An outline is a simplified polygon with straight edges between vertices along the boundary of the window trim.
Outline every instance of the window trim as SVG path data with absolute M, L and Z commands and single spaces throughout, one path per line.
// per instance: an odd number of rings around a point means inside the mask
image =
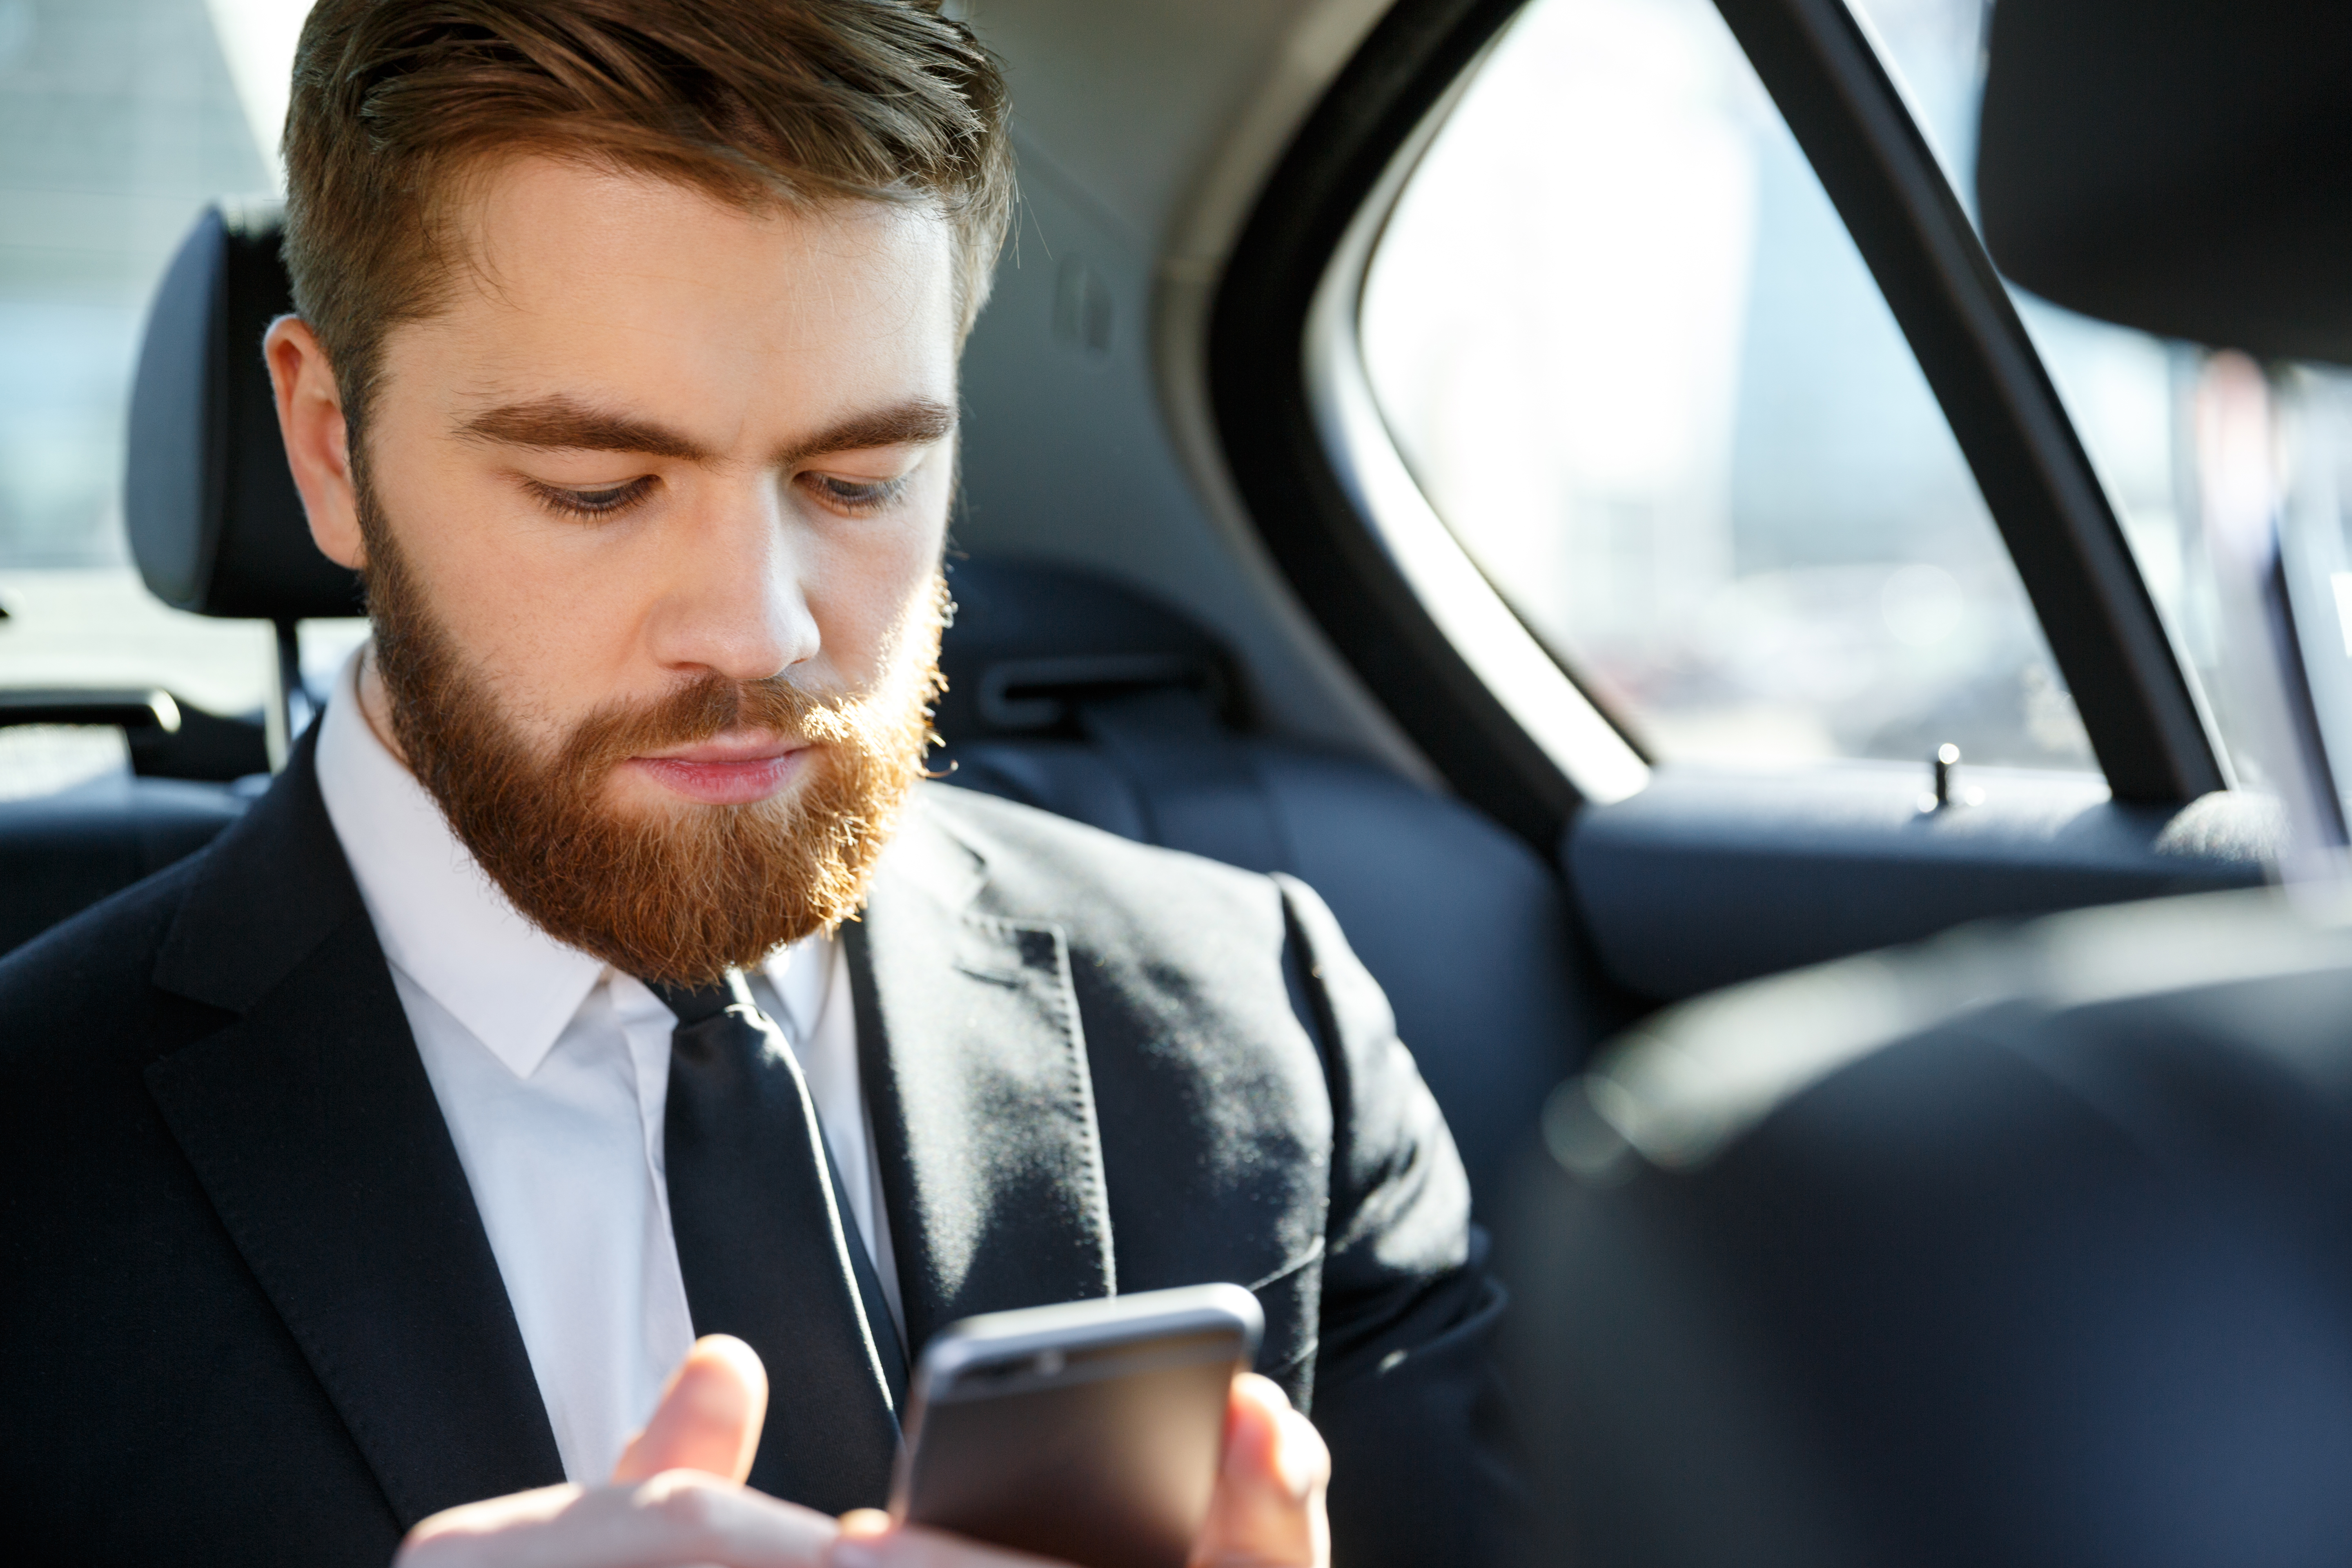
M 1307 612 L 1343 658 L 1460 796 L 1550 855 L 1582 797 L 1570 778 L 1454 644 L 1358 500 L 1384 499 L 1385 487 L 1354 492 L 1336 464 L 1309 384 L 1308 324 L 1349 233 L 1385 216 L 1370 199 L 1402 186 L 1401 157 L 1523 0 L 1400 0 L 1375 25 L 1309 113 L 1267 179 L 1228 255 L 1207 313 L 1206 395 L 1225 468 L 1252 523 Z
M 2182 802 L 2227 785 L 2210 728 L 2102 483 L 1994 267 L 1864 25 L 1843 0 L 1716 0 L 1870 268 L 1943 410 L 2015 565 L 2115 799 L 2142 802 Z
M 1274 559 L 1332 643 L 1464 797 L 1548 849 L 1580 805 L 1638 785 L 1640 760 L 1467 561 L 1409 478 L 1364 387 L 1352 313 L 1371 243 L 1445 107 L 1524 0 L 1400 0 L 1342 69 L 1268 179 L 1228 258 L 1209 315 L 1207 390 L 1228 470 Z M 1859 247 L 1933 390 L 2007 546 L 2116 799 L 2181 802 L 2225 785 L 2207 725 L 2104 489 L 2015 310 L 1892 77 L 1843 0 L 1715 0 Z M 1557 675 L 1539 679 L 1522 656 L 1532 648 Z
M 1371 258 L 1407 183 L 1495 40 L 1489 39 L 1392 158 L 1338 246 L 1308 310 L 1304 358 L 1307 402 L 1335 479 L 1449 646 L 1585 804 L 1608 805 L 1637 794 L 1650 781 L 1648 762 L 1498 592 L 1437 513 L 1406 465 L 1382 415 L 1362 359 L 1360 331 L 1363 293 Z

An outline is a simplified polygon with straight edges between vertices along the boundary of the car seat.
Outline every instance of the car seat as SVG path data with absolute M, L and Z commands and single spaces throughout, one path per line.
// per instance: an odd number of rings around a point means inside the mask
M 1499 1254 L 1517 1300 L 1507 1357 L 1548 1560 L 1613 1568 L 2015 1564 L 2063 1568 L 2343 1563 L 2352 1551 L 2352 921 L 2258 889 L 2074 912 L 2011 931 L 1968 928 L 1919 947 L 1767 979 L 1660 1014 L 1555 1096 L 1543 1119 L 1549 1158 L 1524 1173 Z
M 1579 1061 L 1591 1033 L 1580 1008 L 1574 942 L 1559 878 L 1531 848 L 1476 812 L 1366 763 L 1250 733 L 1246 685 L 1225 647 L 1185 616 L 1139 591 L 1080 571 L 955 555 L 949 566 L 958 613 L 942 647 L 949 689 L 937 717 L 947 782 L 1029 804 L 1122 835 L 1260 870 L 1295 873 L 1320 891 L 1390 998 L 1480 1190 L 1494 1182 L 1545 1089 Z M 164 277 L 142 351 L 132 409 L 126 506 L 133 551 L 145 582 L 164 601 L 198 613 L 268 619 L 278 627 L 284 686 L 295 690 L 293 626 L 301 619 L 356 613 L 355 581 L 315 551 L 284 458 L 258 342 L 271 316 L 290 307 L 272 206 L 218 206 L 202 216 Z M 138 779 L 0 808 L 0 943 L 11 945 L 202 844 L 242 807 L 232 788 Z
M 299 619 L 358 614 L 357 580 L 313 549 L 277 435 L 273 398 L 257 347 L 268 321 L 290 307 L 290 292 L 278 260 L 274 204 L 208 207 L 169 264 L 151 310 L 132 389 L 123 507 L 133 555 L 149 590 L 174 607 L 206 615 L 268 619 L 278 628 L 278 702 L 263 724 L 208 713 L 162 692 L 0 692 L 0 723 L 108 723 L 125 731 L 132 771 L 48 795 L 0 803 L 0 953 L 12 949 L 89 904 L 200 847 L 240 813 L 251 793 L 230 782 L 268 769 L 273 746 L 282 755 L 299 679 L 294 626 Z

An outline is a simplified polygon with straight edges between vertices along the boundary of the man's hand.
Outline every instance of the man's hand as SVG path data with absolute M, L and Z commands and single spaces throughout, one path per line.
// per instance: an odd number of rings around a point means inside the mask
M 625 1449 L 611 1479 L 615 1485 L 639 1482 L 673 1468 L 698 1471 L 740 1484 L 749 1476 L 762 1429 L 769 1391 L 763 1365 L 749 1345 L 729 1335 L 709 1335 L 698 1340 L 669 1381 L 653 1416 Z
M 767 1384 L 756 1355 L 738 1340 L 712 1335 L 700 1341 L 673 1376 L 653 1417 L 626 1449 L 610 1485 L 593 1489 L 562 1485 L 466 1505 L 421 1521 L 404 1544 L 394 1568 L 672 1568 L 680 1564 L 716 1564 L 725 1568 L 1014 1568 L 1038 1561 L 940 1532 L 893 1525 L 886 1514 L 861 1510 L 840 1521 L 743 1488 L 764 1417 Z M 1228 1409 L 1223 1464 L 1192 1568 L 1328 1568 L 1325 1504 L 1330 1460 L 1320 1436 L 1270 1381 L 1248 1373 L 1235 1380 Z
M 1223 1462 L 1205 1527 L 1191 1558 L 1192 1568 L 1328 1568 L 1329 1548 L 1325 1497 L 1329 1476 L 1329 1454 L 1314 1426 L 1291 1407 L 1278 1386 L 1264 1377 L 1244 1373 L 1234 1384 L 1228 1409 Z M 846 1514 L 824 1560 L 825 1568 L 1044 1568 L 1040 1560 L 917 1527 L 894 1526 L 888 1516 L 873 1510 Z
M 626 1448 L 610 1485 L 594 1489 L 562 1485 L 469 1504 L 430 1517 L 411 1531 L 395 1561 L 395 1568 L 663 1568 L 689 1563 L 737 1568 L 814 1568 L 838 1528 L 831 1518 L 744 1488 L 763 1421 L 768 1390 L 757 1354 L 737 1339 L 710 1335 L 699 1341 L 671 1378 L 654 1416 Z

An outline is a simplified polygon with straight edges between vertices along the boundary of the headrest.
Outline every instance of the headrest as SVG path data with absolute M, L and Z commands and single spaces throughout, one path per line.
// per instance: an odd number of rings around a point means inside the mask
M 2003 0 L 1993 11 L 1977 174 L 1982 227 L 1994 260 L 2016 282 L 2062 306 L 2148 331 L 2276 357 L 2352 363 L 2352 5 L 2327 0 Z
M 275 202 L 218 204 L 206 209 L 172 261 L 154 299 L 136 371 L 130 414 L 124 506 L 131 547 L 148 588 L 170 605 L 210 616 L 288 621 L 362 614 L 357 576 L 326 559 L 313 544 L 283 448 L 260 344 L 269 321 L 291 309 L 290 288 L 280 258 L 281 212 Z

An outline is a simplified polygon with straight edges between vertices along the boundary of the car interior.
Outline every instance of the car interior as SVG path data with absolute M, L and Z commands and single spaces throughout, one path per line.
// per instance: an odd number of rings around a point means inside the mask
M 2352 300 L 2338 269 L 2347 169 L 2341 93 L 2352 32 L 2334 8 L 2011 3 L 1993 21 L 1976 186 L 1993 257 L 2011 278 L 2091 316 L 2215 346 L 2197 412 L 2205 518 L 2238 531 L 2231 593 L 2244 609 L 2231 701 L 2267 711 L 2266 788 L 2288 811 L 2277 890 L 2124 904 L 1988 927 L 1746 984 L 1652 1016 L 1553 1095 L 1515 1211 L 1515 1387 L 1538 1474 L 1544 1561 L 1635 1563 L 2317 1563 L 2340 1560 L 2352 1526 L 2339 1479 L 2352 1452 L 2352 1296 L 2346 1291 L 2346 905 L 2333 647 L 2313 657 L 2294 580 L 2342 532 L 2342 514 L 2308 487 L 2340 463 L 2339 437 L 2308 408 L 2309 364 L 2343 359 Z M 2269 475 L 2244 507 L 2231 479 Z
M 2111 325 L 2026 291 L 1997 267 L 1976 184 L 1987 36 L 2038 0 L 973 0 L 952 5 L 1006 65 L 1013 94 L 1021 205 L 970 346 L 936 772 L 964 787 L 1316 888 L 1382 986 L 1462 1150 L 1484 1220 L 1537 1146 L 1546 1095 L 1620 1032 L 1703 993 L 1982 922 L 2263 884 L 2280 829 L 2235 715 L 2189 431 L 2208 322 Z M 120 147 L 0 137 L 0 179 L 30 193 L 0 246 L 0 312 L 22 325 L 1 404 L 0 689 L 0 952 L 203 846 L 264 788 L 357 632 L 357 584 L 312 549 L 280 447 L 258 337 L 289 302 L 270 180 L 297 6 L 195 0 L 0 0 L 0 100 L 28 126 L 152 97 Z M 2352 678 L 2352 565 L 2333 501 L 2290 542 L 2289 585 L 2317 689 Z M 89 388 L 44 391 L 45 354 L 78 330 L 121 350 Z M 2298 360 L 2315 429 L 2352 408 L 2319 352 L 2252 344 Z

